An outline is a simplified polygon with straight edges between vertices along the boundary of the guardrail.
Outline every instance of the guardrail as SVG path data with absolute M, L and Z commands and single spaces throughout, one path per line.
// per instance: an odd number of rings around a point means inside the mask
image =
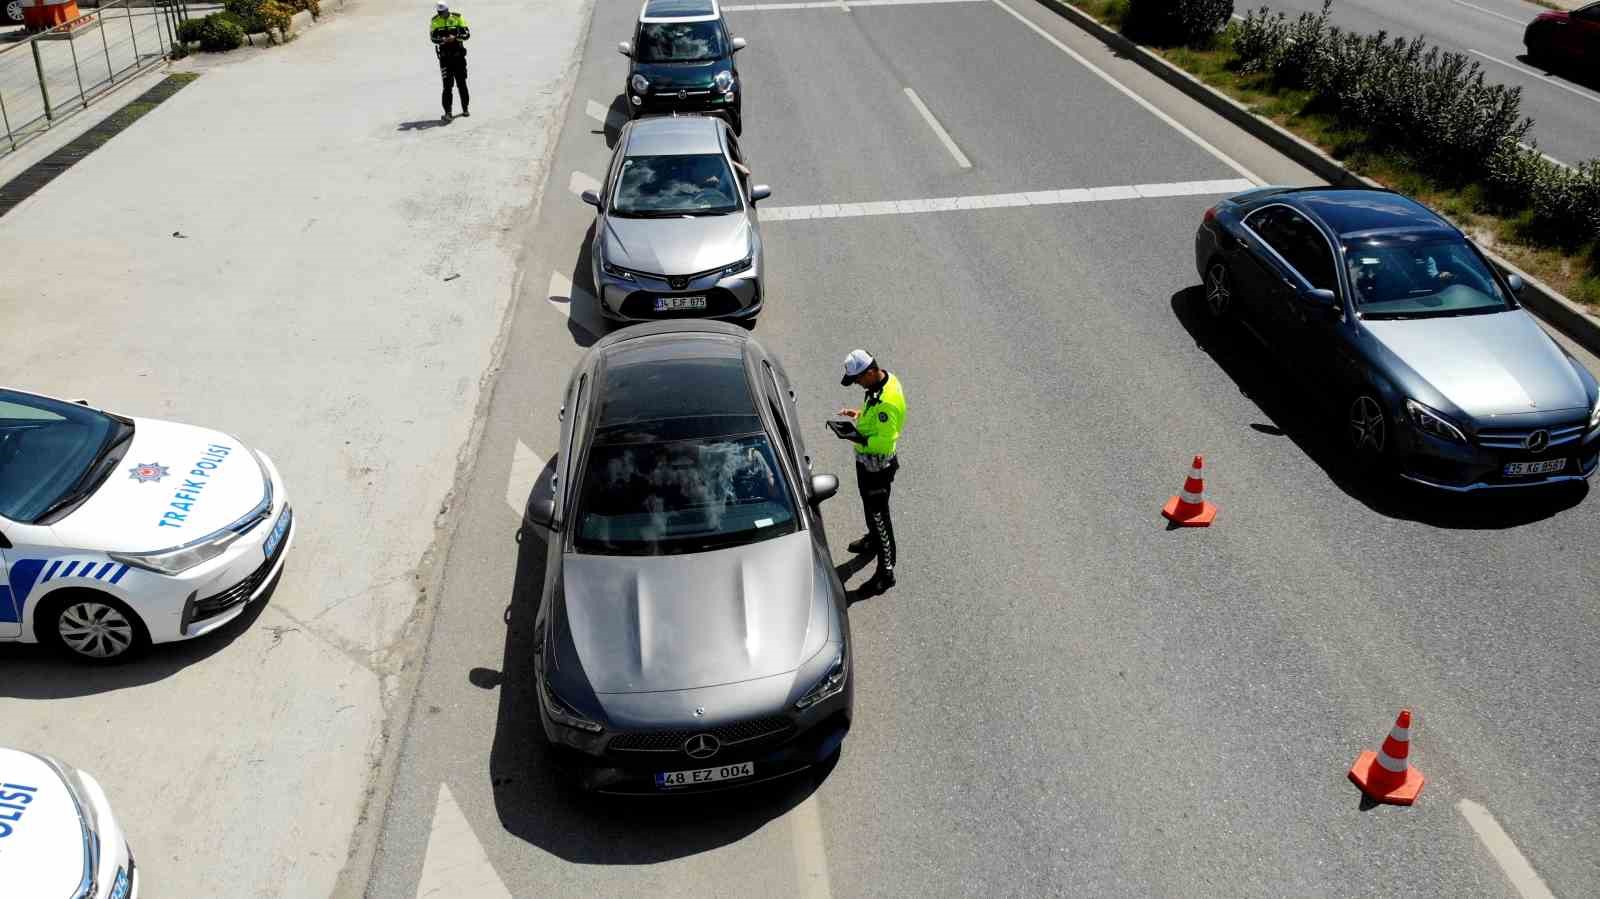
M 52 28 L 0 46 L 0 124 L 4 131 L 0 154 L 8 153 L 127 81 L 140 72 L 165 60 L 172 50 L 178 25 L 188 16 L 184 0 L 113 0 L 82 8 L 80 17 Z

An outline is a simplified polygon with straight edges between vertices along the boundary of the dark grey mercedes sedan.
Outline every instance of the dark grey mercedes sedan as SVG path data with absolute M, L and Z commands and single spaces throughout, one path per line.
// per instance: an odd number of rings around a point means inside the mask
M 1600 466 L 1600 396 L 1595 377 L 1549 336 L 1517 300 L 1521 278 L 1503 276 L 1459 230 L 1425 207 L 1396 193 L 1364 189 L 1267 187 L 1236 195 L 1207 210 L 1196 235 L 1195 254 L 1211 316 L 1237 319 L 1311 388 L 1311 398 L 1329 401 L 1352 456 L 1371 467 L 1395 471 L 1411 481 L 1456 492 L 1584 481 Z
M 652 793 L 737 786 L 789 774 L 832 759 L 850 728 L 852 701 L 850 644 L 845 591 L 833 567 L 819 506 L 839 489 L 834 475 L 813 475 L 783 366 L 743 329 L 715 321 L 639 325 L 613 334 L 593 345 L 573 372 L 566 394 L 552 488 L 530 497 L 525 525 L 550 531 L 546 580 L 536 623 L 536 678 L 543 726 L 559 764 L 573 769 L 582 788 L 607 792 Z

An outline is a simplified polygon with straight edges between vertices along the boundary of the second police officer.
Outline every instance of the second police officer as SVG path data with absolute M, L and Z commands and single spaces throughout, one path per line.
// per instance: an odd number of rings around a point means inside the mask
M 856 384 L 866 391 L 861 409 L 842 409 L 839 414 L 855 422 L 855 430 L 835 432 L 855 444 L 856 473 L 868 530 L 867 534 L 849 545 L 849 551 L 858 554 L 870 552 L 877 557 L 876 573 L 859 590 L 864 595 L 880 594 L 895 585 L 896 545 L 889 504 L 892 483 L 898 470 L 897 444 L 905 423 L 906 405 L 899 378 L 882 368 L 866 350 L 855 349 L 846 358 L 841 386 Z
M 452 12 L 443 0 L 436 5 L 436 12 L 430 22 L 430 38 L 435 46 L 442 82 L 443 121 L 449 121 L 452 117 L 453 100 L 452 91 L 453 83 L 459 90 L 463 117 L 470 116 L 469 108 L 470 98 L 467 82 L 466 42 L 471 36 L 467 23 L 459 12 Z

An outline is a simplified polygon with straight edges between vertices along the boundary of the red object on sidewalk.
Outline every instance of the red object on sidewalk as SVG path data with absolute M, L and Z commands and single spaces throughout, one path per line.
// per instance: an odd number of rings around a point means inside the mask
M 25 27 L 30 31 L 45 30 L 80 18 L 81 14 L 75 0 L 65 0 L 65 2 L 47 2 L 47 0 L 21 0 Z
M 1349 778 L 1370 798 L 1379 802 L 1411 806 L 1419 794 L 1425 780 L 1421 772 L 1409 766 L 1408 760 L 1410 736 L 1411 714 L 1407 708 L 1400 712 L 1390 734 L 1385 739 L 1379 752 L 1362 751 L 1349 771 Z
M 1208 527 L 1216 517 L 1216 507 L 1203 499 L 1203 479 L 1202 474 L 1203 458 L 1196 454 L 1181 493 L 1171 498 L 1162 509 L 1162 515 L 1177 525 L 1187 527 Z

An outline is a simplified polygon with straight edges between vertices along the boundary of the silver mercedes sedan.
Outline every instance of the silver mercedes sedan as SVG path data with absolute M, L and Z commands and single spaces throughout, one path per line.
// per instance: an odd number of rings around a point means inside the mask
M 601 314 L 610 321 L 641 321 L 693 317 L 754 321 L 764 304 L 762 248 L 755 204 L 771 195 L 769 186 L 750 183 L 750 171 L 731 128 L 719 118 L 690 116 L 640 119 L 624 125 L 600 192 L 583 191 L 582 200 L 598 209 L 591 254 L 592 273 Z
M 535 674 L 541 721 L 556 763 L 589 791 L 647 794 L 742 786 L 829 763 L 850 728 L 853 690 L 846 594 L 833 566 L 819 506 L 839 489 L 834 475 L 812 475 L 787 377 L 780 362 L 741 328 L 717 321 L 649 323 L 619 331 L 597 342 L 575 369 L 566 394 L 553 486 L 530 497 L 524 526 L 547 534 L 547 574 L 535 625 Z

